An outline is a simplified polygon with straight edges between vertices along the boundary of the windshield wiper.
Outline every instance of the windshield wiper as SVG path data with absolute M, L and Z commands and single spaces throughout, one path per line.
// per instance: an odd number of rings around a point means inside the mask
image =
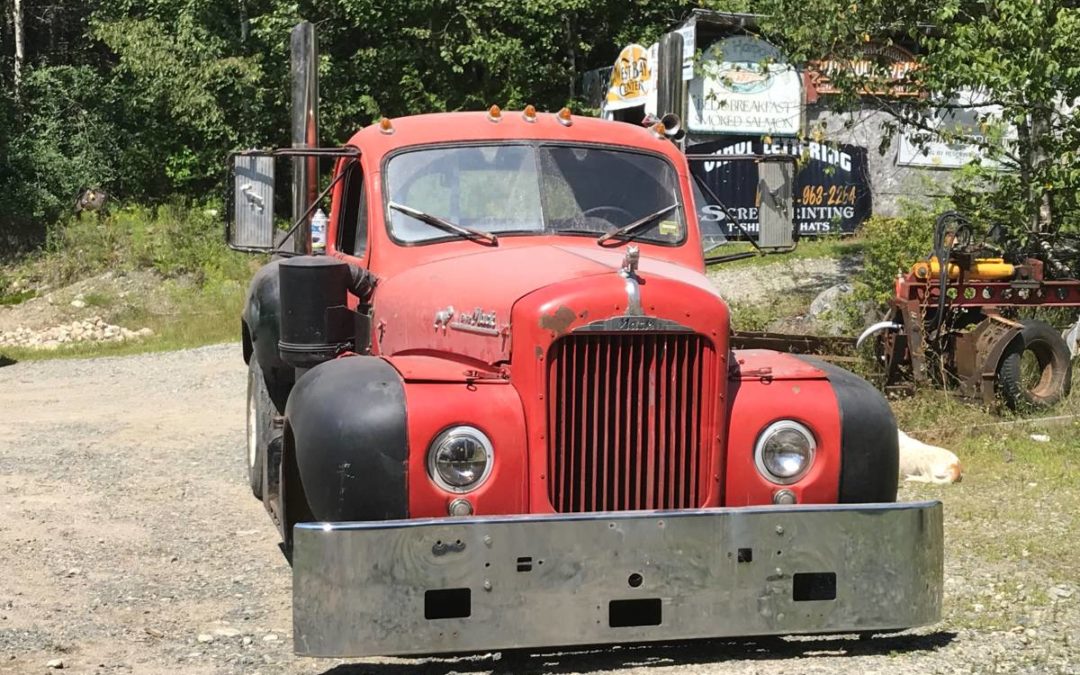
M 388 205 L 391 208 L 415 219 L 440 229 L 458 234 L 469 239 L 482 241 L 490 245 L 497 245 L 498 239 L 494 234 L 462 226 L 437 216 L 391 201 Z
M 647 215 L 602 236 L 597 239 L 598 246 L 603 244 L 603 243 L 616 237 L 624 236 L 630 234 L 655 220 L 657 218 L 679 207 L 679 203 L 674 203 L 657 211 Z

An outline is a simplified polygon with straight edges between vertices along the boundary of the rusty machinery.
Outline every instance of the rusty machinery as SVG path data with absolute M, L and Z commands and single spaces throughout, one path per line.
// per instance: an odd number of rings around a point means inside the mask
M 1080 282 L 1075 278 L 1080 266 L 1080 237 L 1058 233 L 1029 233 L 1024 240 L 1010 240 L 1000 226 L 978 236 L 972 223 L 957 212 L 947 212 L 936 220 L 933 255 L 898 277 L 886 320 L 866 330 L 860 340 L 876 333 L 875 353 L 885 370 L 885 389 L 894 391 L 908 389 L 913 385 L 936 383 L 956 388 L 960 393 L 992 404 L 997 395 L 1011 409 L 1052 405 L 1070 393 L 1071 349 L 1062 335 L 1045 320 L 1029 316 L 1037 310 L 1080 308 Z

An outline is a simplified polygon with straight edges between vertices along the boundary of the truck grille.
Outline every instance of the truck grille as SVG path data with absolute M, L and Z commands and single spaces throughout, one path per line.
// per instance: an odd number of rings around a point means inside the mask
M 708 430 L 713 428 L 715 373 L 714 352 L 710 342 L 697 334 L 630 334 L 569 335 L 560 339 L 551 347 L 547 383 L 549 445 L 548 472 L 549 498 L 554 509 L 561 513 L 590 511 L 691 508 L 701 506 L 707 494 L 706 466 L 709 444 Z

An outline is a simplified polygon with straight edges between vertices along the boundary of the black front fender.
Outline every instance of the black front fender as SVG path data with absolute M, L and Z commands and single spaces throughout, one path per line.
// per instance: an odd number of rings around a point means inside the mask
M 843 503 L 880 503 L 896 501 L 899 476 L 899 457 L 897 424 L 887 400 L 872 384 L 851 372 L 813 357 L 797 356 L 823 371 L 834 389 L 841 418 L 841 470 L 838 502 Z
M 278 268 L 281 260 L 274 260 L 260 268 L 251 280 L 242 318 L 251 339 L 251 353 L 266 372 L 287 369 L 291 372 L 291 368 L 281 361 L 278 350 L 278 344 L 280 337 L 280 289 Z
M 400 519 L 408 517 L 407 484 L 407 441 L 404 385 L 397 371 L 380 357 L 354 356 L 329 361 L 312 368 L 298 379 L 289 397 L 285 413 L 299 475 L 310 511 L 315 520 L 332 522 Z

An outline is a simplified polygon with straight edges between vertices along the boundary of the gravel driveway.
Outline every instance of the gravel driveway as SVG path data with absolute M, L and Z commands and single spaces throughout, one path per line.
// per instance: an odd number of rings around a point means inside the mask
M 237 346 L 221 345 L 180 352 L 72 361 L 24 362 L 0 370 L 0 673 L 45 673 L 51 660 L 61 659 L 65 673 L 332 673 L 336 675 L 465 672 L 778 673 L 1079 672 L 1076 597 L 1037 630 L 1000 630 L 956 622 L 906 635 L 862 641 L 840 638 L 708 642 L 546 654 L 512 654 L 454 659 L 384 659 L 353 664 L 296 658 L 291 655 L 290 578 L 273 525 L 247 488 L 242 466 L 244 369 Z M 960 556 L 962 568 L 950 560 L 947 576 L 971 580 L 981 573 L 978 557 Z M 947 587 L 946 603 L 958 604 L 955 578 Z

